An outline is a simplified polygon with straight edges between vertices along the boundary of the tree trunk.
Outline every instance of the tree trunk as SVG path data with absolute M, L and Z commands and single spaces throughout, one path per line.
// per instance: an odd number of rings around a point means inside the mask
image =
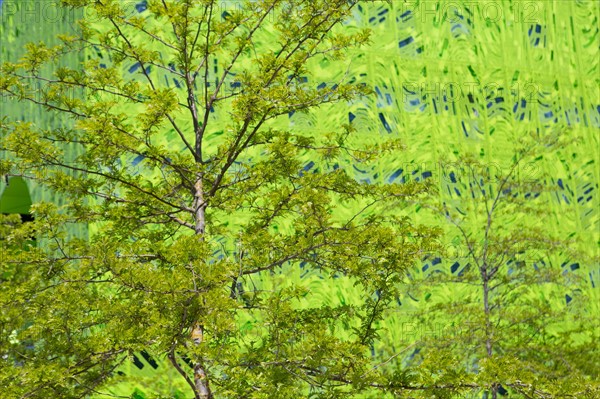
M 208 379 L 203 365 L 200 360 L 195 363 L 194 369 L 194 381 L 196 389 L 198 394 L 201 399 L 212 399 L 213 397 L 212 393 L 209 387 Z
M 194 216 L 195 220 L 195 233 L 199 236 L 200 240 L 204 240 L 205 226 L 205 213 L 206 205 L 204 201 L 203 178 L 203 173 L 198 173 L 194 187 L 194 202 L 193 207 L 195 214 Z
M 489 282 L 487 271 L 485 264 L 482 272 L 483 282 L 483 293 L 484 309 L 485 317 L 486 351 L 488 357 L 492 357 L 493 351 L 491 331 L 490 313 L 489 292 L 490 291 Z M 494 383 L 491 388 L 491 395 L 492 399 L 497 399 L 498 384 Z
M 489 285 L 487 280 L 487 276 L 484 276 L 483 289 L 483 296 L 484 306 L 485 320 L 486 350 L 488 357 L 491 357 L 493 352 L 492 352 L 491 327 L 490 316 L 489 293 Z
M 203 176 L 200 172 L 196 178 L 194 195 L 195 227 L 195 233 L 198 237 L 200 241 L 204 241 L 205 227 L 205 213 L 206 205 L 204 201 L 203 180 Z M 194 384 L 197 395 L 200 399 L 212 399 L 213 396 L 209 386 L 209 382 L 206 371 L 201 358 L 196 360 L 194 367 Z M 191 337 L 195 345 L 201 345 L 204 333 L 202 323 L 198 320 L 193 327 Z

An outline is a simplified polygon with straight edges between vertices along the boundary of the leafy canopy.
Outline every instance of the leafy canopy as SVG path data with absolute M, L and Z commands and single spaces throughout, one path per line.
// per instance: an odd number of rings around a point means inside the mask
M 378 336 L 377 322 L 392 303 L 402 271 L 434 246 L 435 229 L 413 225 L 409 219 L 391 214 L 390 209 L 408 199 L 416 199 L 430 189 L 424 184 L 369 185 L 355 181 L 337 162 L 372 162 L 383 152 L 399 148 L 395 141 L 376 140 L 372 145 L 357 147 L 352 124 L 341 124 L 337 130 L 320 136 L 291 128 L 286 116 L 371 94 L 369 89 L 340 76 L 337 81 L 318 89 L 306 83 L 310 63 L 343 59 L 351 48 L 367 44 L 370 32 L 339 26 L 346 21 L 357 1 L 247 1 L 233 11 L 221 12 L 217 1 L 148 1 L 146 13 L 134 15 L 118 1 L 67 1 L 63 5 L 86 9 L 77 31 L 60 36 L 61 45 L 29 44 L 21 60 L 1 66 L 0 92 L 17 100 L 34 102 L 61 117 L 55 126 L 39 126 L 30 122 L 2 121 L 2 146 L 12 157 L 2 163 L 2 173 L 34 179 L 67 199 L 63 208 L 45 202 L 33 205 L 34 222 L 20 224 L 12 218 L 4 218 L 11 228 L 3 228 L 3 280 L 0 288 L 2 335 L 1 382 L 8 397 L 81 397 L 102 391 L 104 385 L 120 382 L 119 367 L 140 350 L 167 364 L 184 392 L 193 392 L 195 398 L 225 397 L 286 398 L 301 392 L 322 397 L 337 397 L 400 387 L 386 379 L 373 364 L 369 348 Z M 314 297 L 306 285 L 289 283 L 286 277 L 300 266 L 321 274 L 326 285 L 341 279 L 352 281 L 358 291 L 352 304 Z M 70 236 L 65 227 L 75 223 L 88 223 L 90 238 Z M 65 54 L 92 54 L 75 67 L 59 63 Z M 25 243 L 33 233 L 40 239 L 37 247 Z M 304 169 L 308 159 L 316 166 L 309 173 Z M 356 211 L 338 213 L 341 205 Z

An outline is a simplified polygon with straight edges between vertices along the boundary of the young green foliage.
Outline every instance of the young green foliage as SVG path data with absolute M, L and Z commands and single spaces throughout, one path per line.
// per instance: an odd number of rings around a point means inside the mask
M 0 381 L 7 397 L 76 398 L 99 393 L 105 386 L 122 381 L 117 371 L 131 357 L 143 350 L 172 367 L 163 374 L 196 398 L 289 398 L 302 394 L 334 398 L 403 387 L 389 383 L 373 363 L 368 350 L 378 335 L 377 323 L 391 304 L 404 269 L 433 249 L 437 230 L 411 224 L 410 220 L 390 215 L 389 206 L 418 198 L 429 189 L 423 184 L 368 185 L 358 182 L 333 162 L 345 156 L 355 162 L 372 162 L 380 153 L 399 148 L 395 141 L 355 147 L 352 124 L 324 136 L 291 130 L 285 116 L 370 94 L 370 90 L 343 78 L 321 89 L 305 83 L 309 64 L 324 59 L 342 59 L 351 48 L 368 43 L 369 31 L 336 28 L 347 19 L 357 2 L 344 0 L 244 1 L 240 7 L 223 14 L 217 1 L 149 1 L 144 16 L 134 16 L 117 1 L 64 0 L 65 6 L 86 8 L 78 33 L 61 36 L 62 45 L 30 44 L 21 60 L 1 66 L 0 92 L 15 99 L 37 103 L 60 116 L 61 126 L 39 126 L 25 122 L 2 121 L 2 148 L 11 154 L 11 160 L 2 164 L 2 173 L 34 179 L 68 199 L 62 208 L 45 203 L 33 206 L 34 221 L 2 230 L 3 280 L 0 291 L 2 337 Z M 326 284 L 338 278 L 353 281 L 360 294 L 353 304 L 330 304 L 312 296 L 307 286 L 289 284 L 285 277 L 300 265 L 324 274 Z M 88 57 L 77 69 L 58 64 L 65 54 L 98 51 L 108 58 Z M 90 224 L 90 239 L 68 237 L 63 227 L 73 222 Z M 64 147 L 76 144 L 82 154 L 71 160 L 64 156 Z M 32 231 L 40 238 L 39 246 L 23 248 Z M 319 167 L 303 173 L 306 158 Z M 337 212 L 342 203 L 357 212 Z
M 409 292 L 415 297 L 424 299 L 415 312 L 421 330 L 410 331 L 417 352 L 405 358 L 409 367 L 406 373 L 426 388 L 437 385 L 445 388 L 438 391 L 438 397 L 464 397 L 468 395 L 485 395 L 494 399 L 503 397 L 518 398 L 594 398 L 599 394 L 598 377 L 598 298 L 585 272 L 599 263 L 597 252 L 591 249 L 590 237 L 572 235 L 568 238 L 554 234 L 550 228 L 553 222 L 549 204 L 555 194 L 551 177 L 542 173 L 539 165 L 544 159 L 557 162 L 561 152 L 572 152 L 574 131 L 546 132 L 515 139 L 512 157 L 493 156 L 493 162 L 484 162 L 475 154 L 445 161 L 446 169 L 442 200 L 429 203 L 429 208 L 448 222 L 447 235 L 456 238 L 455 243 L 436 255 L 456 262 L 450 270 L 434 270 L 409 279 Z M 577 267 L 567 270 L 565 261 L 577 262 Z M 432 389 L 424 389 L 427 398 Z

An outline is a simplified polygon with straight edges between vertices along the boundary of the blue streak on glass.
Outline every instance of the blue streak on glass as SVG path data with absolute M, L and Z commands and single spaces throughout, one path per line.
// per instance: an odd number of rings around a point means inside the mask
M 406 39 L 400 41 L 399 44 L 399 48 L 402 48 L 413 42 L 414 40 L 412 36 L 411 36 Z
M 452 274 L 453 273 L 457 271 L 456 270 L 459 268 L 460 264 L 457 262 L 456 262 L 451 266 L 450 270 Z
M 403 169 L 398 169 L 392 174 L 388 180 L 389 183 L 391 183 L 403 173 Z
M 138 69 L 140 68 L 140 64 L 141 63 L 137 62 L 135 64 L 130 67 L 128 71 L 129 73 L 133 73 Z
M 137 12 L 140 13 L 146 10 L 147 8 L 147 0 L 142 0 L 140 3 L 136 4 L 135 9 L 136 7 Z
M 574 263 L 570 265 L 571 270 L 573 271 L 579 269 L 580 267 L 579 263 Z
M 139 164 L 145 157 L 141 155 L 138 155 L 132 162 L 132 166 L 135 166 Z
M 391 134 L 392 130 L 385 118 L 383 114 L 381 113 L 379 113 L 379 117 L 383 125 L 389 134 L 390 132 Z
M 412 18 L 412 12 L 409 10 L 405 12 L 398 17 L 396 18 L 396 22 L 406 22 Z

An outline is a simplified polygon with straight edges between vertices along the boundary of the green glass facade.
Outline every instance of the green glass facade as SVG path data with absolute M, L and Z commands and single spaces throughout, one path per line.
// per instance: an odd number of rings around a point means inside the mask
M 549 202 L 553 217 L 547 221 L 547 228 L 562 237 L 579 235 L 590 253 L 597 252 L 600 235 L 600 210 L 598 152 L 600 144 L 600 64 L 598 53 L 600 10 L 596 1 L 482 1 L 476 2 L 412 1 L 376 2 L 358 7 L 348 28 L 372 28 L 373 44 L 368 48 L 354 51 L 348 60 L 336 66 L 325 63 L 314 66 L 315 86 L 330 85 L 346 73 L 374 88 L 376 96 L 339 108 L 318 110 L 313 113 L 289 116 L 289 127 L 319 134 L 334 130 L 342 123 L 353 122 L 360 137 L 366 142 L 379 135 L 392 135 L 403 140 L 407 150 L 384 159 L 371 170 L 355 170 L 356 178 L 367 182 L 378 181 L 393 182 L 434 179 L 444 200 L 457 205 L 467 194 L 466 188 L 452 178 L 452 164 L 465 152 L 478 154 L 481 164 L 503 170 L 512 158 L 518 137 L 532 132 L 565 131 L 580 139 L 573 152 L 559 152 L 527 166 L 519 173 L 533 181 L 539 175 L 551 175 Z M 43 40 L 49 43 L 56 34 L 73 29 L 74 15 L 54 6 L 54 1 L 6 1 L 2 3 L 1 60 L 16 60 L 26 42 Z M 15 182 L 15 189 L 7 188 L 4 178 L 0 183 L 1 200 L 0 211 L 20 214 L 30 202 L 53 201 L 61 205 L 61 199 L 32 181 L 27 181 L 28 197 L 23 182 Z M 1 97 L 2 115 L 14 120 L 32 121 L 41 126 L 58 127 L 65 121 L 33 104 L 9 101 Z M 429 274 L 438 269 L 459 273 L 464 265 L 452 259 L 429 259 L 415 273 Z M 137 369 L 129 370 L 139 381 L 151 375 L 155 366 L 144 356 L 136 356 Z M 579 272 L 589 275 L 589 289 L 597 292 L 600 282 L 599 265 L 586 265 Z M 577 260 L 557 258 L 552 261 L 567 272 L 574 271 Z M 65 60 L 73 67 L 85 56 L 103 58 L 102 54 L 76 54 Z M 130 2 L 134 11 L 144 13 L 145 1 Z M 166 76 L 160 81 L 169 86 L 179 86 L 178 82 Z M 431 222 L 417 211 L 413 216 L 419 223 Z M 87 228 L 72 227 L 73 234 L 86 235 Z M 74 148 L 66 148 L 66 156 L 75 157 L 78 151 Z M 223 12 L 236 3 L 222 2 Z M 311 160 L 306 158 L 306 171 L 311 169 Z M 566 210 L 575 217 L 565 218 Z M 135 74 L 136 64 L 129 68 Z M 168 144 L 169 132 L 163 140 Z M 350 164 L 341 166 L 352 170 Z

